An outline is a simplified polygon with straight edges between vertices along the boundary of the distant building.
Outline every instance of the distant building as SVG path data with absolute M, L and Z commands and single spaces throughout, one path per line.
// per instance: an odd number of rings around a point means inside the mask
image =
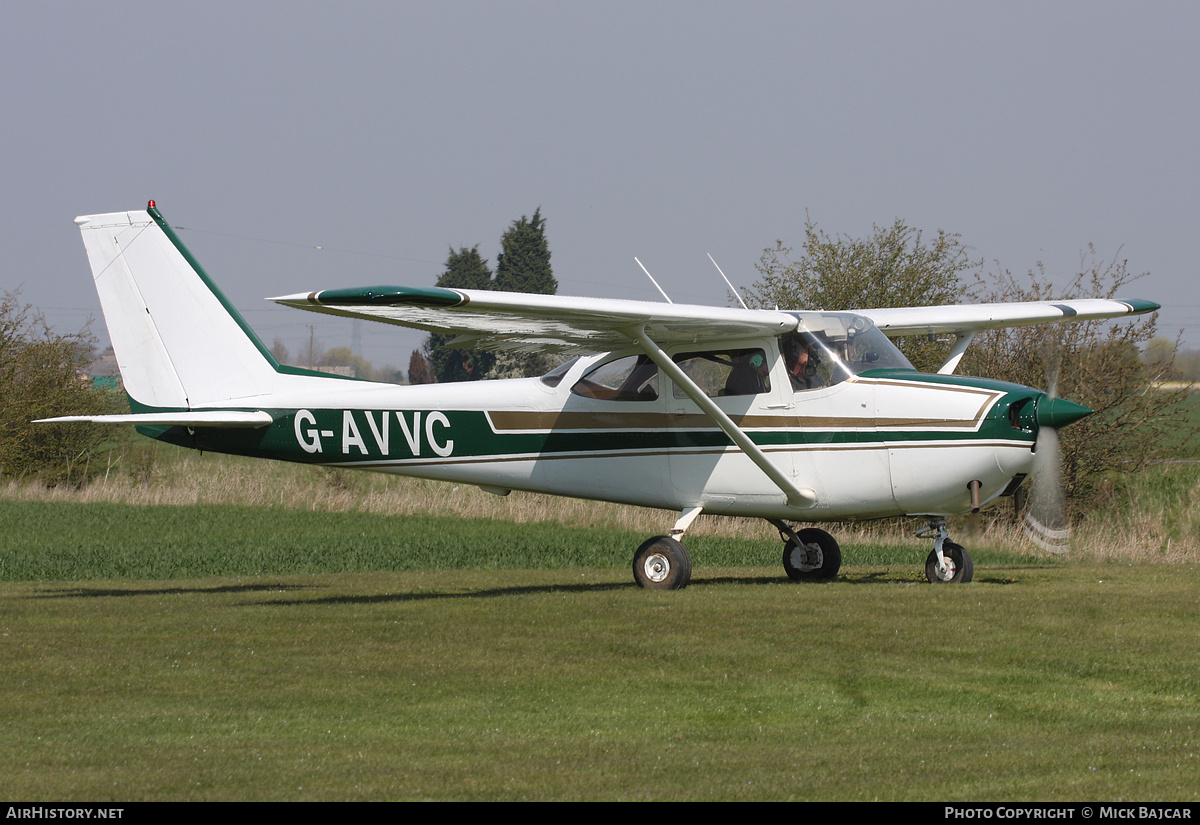
M 94 378 L 104 376 L 119 376 L 119 370 L 114 352 L 110 347 L 94 359 L 89 366 L 88 370 L 88 374 Z
M 123 383 L 115 355 L 110 346 L 89 364 L 86 375 L 81 375 L 81 379 L 90 382 L 93 389 L 123 391 Z

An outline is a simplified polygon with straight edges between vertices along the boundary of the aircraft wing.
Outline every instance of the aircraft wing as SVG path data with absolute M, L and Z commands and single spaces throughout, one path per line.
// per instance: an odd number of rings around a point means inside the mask
M 682 341 L 703 342 L 786 333 L 798 327 L 797 316 L 785 312 L 608 299 L 456 289 L 383 286 L 322 291 L 271 298 L 277 303 L 311 311 L 361 318 L 457 336 L 453 345 L 468 348 L 510 351 L 570 351 L 599 352 L 630 344 L 638 329 L 645 328 L 648 336 L 660 344 Z
M 890 338 L 937 333 L 974 334 L 986 330 L 1066 321 L 1099 320 L 1146 313 L 1159 309 L 1161 305 L 1145 300 L 1074 299 L 1060 301 L 1005 303 L 855 310 L 855 314 L 866 316 Z
M 303 293 L 269 299 L 278 303 L 315 312 L 362 318 L 456 336 L 453 345 L 468 348 L 516 351 L 603 351 L 628 344 L 642 325 L 651 339 L 661 344 L 679 341 L 697 343 L 785 333 L 796 328 L 799 314 L 790 312 L 475 290 L 382 286 Z M 1155 311 L 1160 305 L 1144 300 L 1077 299 L 1060 301 L 978 304 L 856 310 L 890 337 L 946 333 L 972 337 L 983 330 L 1066 321 L 1109 319 Z

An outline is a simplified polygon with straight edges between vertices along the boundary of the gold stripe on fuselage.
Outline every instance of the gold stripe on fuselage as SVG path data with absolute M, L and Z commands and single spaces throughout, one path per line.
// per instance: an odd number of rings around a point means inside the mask
M 992 405 L 1004 395 L 1003 391 L 951 385 L 935 385 L 914 381 L 871 379 L 856 377 L 845 383 L 916 388 L 979 397 L 979 407 L 967 418 L 883 417 L 863 417 L 727 413 L 738 427 L 746 430 L 793 429 L 874 430 L 924 428 L 978 429 Z M 485 412 L 494 433 L 614 430 L 662 431 L 672 429 L 694 430 L 717 429 L 716 424 L 706 415 L 699 413 L 665 413 L 624 409 L 599 411 L 527 410 L 499 410 Z M 623 404 L 637 404 L 641 402 L 619 402 Z

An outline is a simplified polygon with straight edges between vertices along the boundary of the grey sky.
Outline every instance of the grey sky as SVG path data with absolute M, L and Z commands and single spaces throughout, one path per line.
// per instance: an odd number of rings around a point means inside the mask
M 0 34 L 3 244 L 0 290 L 17 288 L 65 332 L 100 314 L 73 216 L 143 207 L 150 197 L 268 344 L 278 334 L 295 352 L 313 322 L 327 347 L 350 344 L 350 323 L 265 304 L 266 296 L 316 289 L 379 284 L 428 285 L 438 276 L 450 245 L 478 245 L 493 263 L 500 235 L 512 220 L 542 207 L 561 294 L 657 299 L 632 258 L 637 254 L 675 301 L 725 304 L 725 289 L 704 254 L 710 252 L 738 285 L 755 280 L 754 262 L 776 238 L 799 244 L 806 209 L 827 232 L 859 236 L 900 216 L 917 228 L 958 232 L 980 257 L 1022 273 L 1040 260 L 1061 281 L 1075 272 L 1086 244 L 1151 274 L 1129 293 L 1164 304 L 1159 327 L 1200 348 L 1200 286 L 1193 275 L 1192 232 L 1200 212 L 1200 71 L 1200 5 L 1179 3 L 767 3 L 401 2 L 156 4 L 108 3 L 12 3 Z M 419 337 L 387 326 L 362 325 L 366 357 L 404 367 Z

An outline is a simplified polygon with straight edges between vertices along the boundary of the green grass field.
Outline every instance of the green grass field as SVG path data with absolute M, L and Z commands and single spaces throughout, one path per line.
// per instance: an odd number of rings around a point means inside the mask
M 205 505 L 188 507 L 0 500 L 0 651 L 0 786 L 9 798 L 29 800 L 246 799 L 636 799 L 1195 800 L 1200 724 L 1195 644 L 1200 635 L 1200 572 L 1195 564 L 1107 565 L 1023 559 L 979 551 L 975 584 L 931 587 L 920 576 L 925 543 L 846 546 L 847 567 L 836 583 L 797 585 L 783 579 L 775 541 L 711 535 L 689 541 L 698 566 L 691 588 L 677 593 L 644 592 L 631 584 L 627 559 L 642 534 L 489 520 Z
M 1097 801 L 1196 801 L 1200 766 L 1200 683 L 1195 662 L 1200 629 L 1200 563 L 1196 563 L 1200 470 L 1191 464 L 1158 468 L 1113 487 L 1113 506 L 1082 528 L 1084 550 L 1068 558 L 1036 556 L 1018 542 L 961 524 L 954 531 L 976 558 L 975 583 L 932 587 L 922 577 L 929 545 L 896 528 L 862 531 L 837 527 L 846 562 L 837 582 L 799 585 L 784 580 L 774 531 L 761 523 L 703 518 L 686 538 L 697 567 L 689 589 L 669 593 L 638 590 L 628 570 L 633 547 L 671 521 L 664 513 L 531 496 L 498 499 L 468 488 L 167 452 L 136 456 L 135 472 L 74 491 L 0 487 L 0 787 L 7 798 L 30 801 L 487 799 Z
M 334 512 L 223 505 L 165 506 L 64 502 L 19 502 L 0 498 L 0 581 L 64 581 L 102 578 L 131 580 L 213 576 L 431 570 L 567 569 L 579 568 L 628 569 L 633 551 L 647 536 L 635 531 L 571 527 L 549 522 L 528 523 L 421 515 L 388 516 L 358 512 Z M 768 526 L 752 539 L 720 534 L 688 536 L 687 544 L 698 566 L 779 565 L 783 549 Z M 843 553 L 856 563 L 909 564 L 916 573 L 931 545 L 911 537 L 887 542 L 845 543 Z M 1009 562 L 1035 560 L 1009 553 L 985 551 L 984 558 Z
M 990 566 L 966 587 L 919 585 L 911 568 L 854 566 L 833 584 L 784 583 L 776 568 L 704 568 L 685 592 L 637 590 L 624 569 L 422 571 L 327 575 L 288 574 L 153 581 L 21 582 L 0 584 L 0 785 L 8 798 L 26 800 L 415 799 L 1196 800 L 1200 727 L 1195 645 L 1200 633 L 1200 573 L 1192 566 Z

